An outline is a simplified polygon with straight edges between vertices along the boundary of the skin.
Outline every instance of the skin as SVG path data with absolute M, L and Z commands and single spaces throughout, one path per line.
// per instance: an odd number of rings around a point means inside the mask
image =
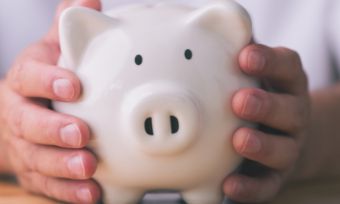
M 339 146 L 340 142 L 338 121 L 340 121 L 340 82 L 322 89 L 309 92 L 307 88 L 307 79 L 298 56 L 295 52 L 285 48 L 270 48 L 260 45 L 250 45 L 243 50 L 239 59 L 241 68 L 245 73 L 257 78 L 276 92 L 268 92 L 257 89 L 250 89 L 240 90 L 233 98 L 233 109 L 236 115 L 243 119 L 262 124 L 280 130 L 281 138 L 274 134 L 268 134 L 257 130 L 246 128 L 241 128 L 234 133 L 233 140 L 234 148 L 242 156 L 268 167 L 266 173 L 256 177 L 238 173 L 233 174 L 226 178 L 224 185 L 224 192 L 229 198 L 242 203 L 261 203 L 270 201 L 277 195 L 282 187 L 286 184 L 310 180 L 335 179 L 340 178 Z M 249 102 L 249 94 L 259 98 L 260 107 L 254 106 Z M 252 50 L 256 52 L 256 57 L 252 54 Z
M 258 203 L 271 200 L 286 182 L 298 179 L 308 179 L 318 177 L 339 175 L 340 169 L 336 157 L 340 140 L 335 133 L 340 131 L 336 121 L 340 121 L 340 107 L 336 102 L 340 100 L 340 84 L 321 91 L 308 92 L 308 83 L 298 53 L 285 48 L 273 48 L 254 44 L 246 47 L 240 54 L 239 63 L 243 72 L 261 81 L 269 91 L 257 88 L 243 89 L 235 93 L 232 102 L 233 112 L 240 118 L 266 126 L 280 131 L 267 131 L 242 127 L 234 132 L 232 143 L 235 149 L 241 156 L 260 164 L 266 169 L 265 174 L 253 175 L 241 171 L 227 177 L 224 183 L 223 190 L 228 198 L 244 203 Z M 81 85 L 75 75 L 66 70 L 55 67 L 60 54 L 57 28 L 59 15 L 62 10 L 70 6 L 79 5 L 100 9 L 100 2 L 96 0 L 64 0 L 59 7 L 54 24 L 46 36 L 28 48 L 19 56 L 5 79 L 0 84 L 0 130 L 1 138 L 0 147 L 5 154 L 0 155 L 0 170 L 15 174 L 23 187 L 32 192 L 48 196 L 62 201 L 76 203 L 93 203 L 100 198 L 100 187 L 91 178 L 96 169 L 96 157 L 84 148 L 90 140 L 89 129 L 85 123 L 74 117 L 57 113 L 47 108 L 47 100 L 76 101 L 81 92 Z M 327 147 L 320 150 L 320 145 Z
M 298 54 L 293 51 L 286 48 L 271 48 L 261 45 L 250 45 L 241 52 L 239 59 L 239 63 L 242 69 L 245 73 L 258 79 L 267 88 L 274 91 L 267 91 L 257 88 L 243 89 L 235 94 L 232 101 L 232 107 L 235 114 L 240 118 L 278 130 L 276 134 L 272 131 L 261 131 L 257 129 L 246 128 L 242 127 L 235 132 L 233 136 L 233 144 L 235 149 L 239 154 L 248 159 L 261 164 L 266 168 L 266 174 L 259 176 L 252 176 L 240 173 L 239 172 L 229 176 L 225 179 L 224 190 L 226 196 L 236 201 L 244 203 L 256 203 L 270 200 L 275 196 L 294 170 L 295 165 L 298 159 L 305 140 L 305 131 L 309 120 L 310 112 L 310 99 L 308 91 L 307 78 L 302 68 L 302 65 Z
M 63 201 L 75 203 L 93 203 L 101 197 L 100 186 L 91 178 L 96 169 L 96 157 L 84 148 L 90 140 L 89 129 L 85 123 L 74 117 L 57 113 L 47 108 L 47 100 L 72 101 L 77 99 L 81 92 L 80 82 L 73 73 L 56 66 L 60 53 L 58 35 L 58 21 L 60 13 L 69 6 L 84 6 L 100 10 L 100 1 L 92 0 L 64 0 L 58 8 L 54 23 L 48 34 L 39 41 L 29 47 L 19 56 L 10 70 L 5 80 L 0 83 L 0 112 L 1 146 L 8 155 L 1 158 L 3 172 L 13 172 L 17 177 L 21 185 L 26 189 L 31 192 L 48 196 Z

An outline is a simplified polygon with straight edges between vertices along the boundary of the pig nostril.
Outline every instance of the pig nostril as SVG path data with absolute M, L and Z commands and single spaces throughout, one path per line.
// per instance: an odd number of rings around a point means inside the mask
M 144 128 L 146 133 L 151 136 L 154 136 L 153 124 L 152 117 L 148 117 L 145 121 L 144 124 Z M 170 120 L 171 134 L 176 134 L 179 130 L 179 122 L 177 118 L 178 117 L 172 116 L 170 116 Z
M 179 128 L 179 123 L 178 119 L 174 116 L 170 116 L 171 129 L 171 133 L 174 134 L 178 132 Z
M 150 117 L 146 119 L 144 125 L 145 130 L 148 135 L 153 136 L 154 134 L 153 129 L 152 118 Z

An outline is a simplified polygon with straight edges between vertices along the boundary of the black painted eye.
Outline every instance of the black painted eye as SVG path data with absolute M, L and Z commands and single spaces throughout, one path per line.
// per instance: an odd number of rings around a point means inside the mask
M 193 56 L 193 54 L 191 50 L 189 49 L 185 50 L 185 51 L 184 55 L 185 53 L 185 57 L 187 60 L 191 60 Z
M 143 62 L 143 57 L 141 55 L 137 55 L 135 58 L 135 61 L 136 65 L 141 65 Z

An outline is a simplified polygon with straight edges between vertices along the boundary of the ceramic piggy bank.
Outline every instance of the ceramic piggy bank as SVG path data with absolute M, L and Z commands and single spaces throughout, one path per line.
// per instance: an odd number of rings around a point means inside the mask
M 237 59 L 239 52 L 251 39 L 251 22 L 246 12 L 235 2 L 226 0 L 205 5 L 201 7 L 193 7 L 171 3 L 158 3 L 131 5 L 109 11 L 105 14 L 84 8 L 72 8 L 64 12 L 60 21 L 61 65 L 73 70 L 81 80 L 83 87 L 83 94 L 80 100 L 74 103 L 65 103 L 55 102 L 54 106 L 57 111 L 77 116 L 89 124 L 93 137 L 90 147 L 98 155 L 99 164 L 95 177 L 103 188 L 105 202 L 111 204 L 127 204 L 138 203 L 146 191 L 159 190 L 174 190 L 180 192 L 184 200 L 190 204 L 215 204 L 223 202 L 222 183 L 226 176 L 234 170 L 242 159 L 234 152 L 231 142 L 232 133 L 241 125 L 241 121 L 234 116 L 231 109 L 231 96 L 242 87 L 254 86 L 254 82 L 241 73 Z

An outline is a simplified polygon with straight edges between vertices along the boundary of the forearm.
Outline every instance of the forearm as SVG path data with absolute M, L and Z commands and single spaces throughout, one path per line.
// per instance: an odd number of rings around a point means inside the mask
M 340 162 L 339 158 L 340 152 L 340 84 L 321 90 L 312 92 L 311 95 L 311 119 L 307 131 L 305 145 L 301 153 L 301 157 L 298 163 L 294 176 L 295 179 L 302 179 L 323 178 L 340 176 Z

